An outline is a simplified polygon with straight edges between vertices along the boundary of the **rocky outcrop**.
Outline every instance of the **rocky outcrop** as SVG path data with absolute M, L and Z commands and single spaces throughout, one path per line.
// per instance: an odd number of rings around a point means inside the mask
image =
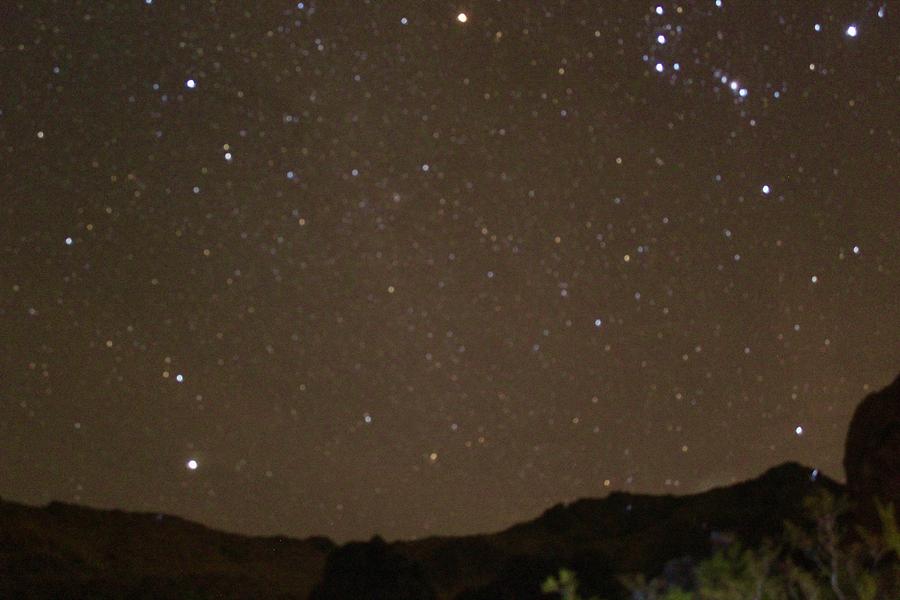
M 878 527 L 879 521 L 873 498 L 877 498 L 883 502 L 893 502 L 895 507 L 900 508 L 900 375 L 891 385 L 866 397 L 857 408 L 852 419 L 847 436 L 844 461 L 848 492 L 855 503 L 858 520 L 868 527 Z

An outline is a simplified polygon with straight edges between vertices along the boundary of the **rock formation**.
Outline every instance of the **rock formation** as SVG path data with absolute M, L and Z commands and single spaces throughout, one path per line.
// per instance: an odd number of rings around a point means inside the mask
M 900 509 L 900 375 L 891 385 L 866 397 L 856 409 L 849 428 L 846 443 L 844 461 L 848 492 L 856 504 L 857 517 L 862 524 L 871 528 L 880 525 L 873 498 L 878 498 L 882 503 L 893 502 L 896 509 Z

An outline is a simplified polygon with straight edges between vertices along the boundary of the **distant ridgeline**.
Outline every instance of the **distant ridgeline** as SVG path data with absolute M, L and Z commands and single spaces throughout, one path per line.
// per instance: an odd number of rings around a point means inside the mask
M 614 493 L 603 499 L 587 499 L 551 508 L 537 518 L 498 533 L 389 543 L 379 538 L 338 547 L 325 538 L 248 537 L 223 533 L 171 516 L 95 510 L 56 502 L 42 508 L 0 501 L 0 598 L 266 598 L 328 600 L 517 600 L 567 598 L 690 600 L 810 598 L 852 600 L 884 600 L 900 598 L 900 536 L 886 504 L 900 505 L 900 377 L 891 386 L 866 398 L 857 409 L 849 429 L 845 457 L 847 488 L 805 466 L 789 463 L 773 468 L 756 479 L 690 496 L 648 496 Z

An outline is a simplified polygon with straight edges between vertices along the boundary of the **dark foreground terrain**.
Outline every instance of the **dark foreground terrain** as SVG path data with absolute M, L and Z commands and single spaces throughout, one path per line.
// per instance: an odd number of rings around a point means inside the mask
M 585 584 L 613 593 L 617 588 L 613 574 L 635 572 L 658 573 L 669 559 L 685 555 L 707 556 L 717 541 L 733 532 L 748 543 L 779 535 L 783 520 L 800 518 L 802 499 L 820 486 L 839 493 L 843 487 L 823 475 L 813 481 L 811 469 L 795 464 L 786 464 L 770 470 L 757 479 L 691 496 L 643 496 L 615 493 L 604 499 L 588 499 L 553 507 L 533 521 L 519 524 L 499 533 L 461 537 L 436 537 L 410 542 L 386 543 L 379 539 L 339 547 L 323 537 L 298 540 L 279 537 L 248 537 L 215 531 L 177 517 L 97 510 L 59 503 L 37 508 L 6 501 L 0 503 L 0 598 L 306 598 L 323 575 L 330 552 L 328 592 L 363 598 L 374 583 L 359 574 L 368 573 L 382 585 L 395 585 L 410 597 L 427 597 L 432 589 L 440 598 L 534 597 L 543 578 L 563 565 L 585 574 Z
M 165 515 L 103 511 L 60 503 L 38 508 L 0 500 L 0 598 L 247 598 L 289 598 L 321 600 L 438 600 L 523 600 L 541 597 L 540 582 L 563 567 L 577 571 L 584 589 L 608 599 L 626 596 L 617 576 L 636 573 L 678 579 L 679 563 L 700 560 L 736 539 L 749 548 L 782 536 L 785 521 L 798 522 L 804 518 L 804 499 L 824 490 L 833 495 L 848 494 L 855 507 L 854 521 L 865 524 L 876 522 L 874 496 L 900 505 L 900 377 L 891 386 L 870 395 L 859 405 L 849 429 L 845 454 L 846 488 L 809 468 L 788 462 L 752 480 L 690 496 L 648 496 L 614 493 L 603 499 L 588 499 L 552 507 L 537 518 L 497 533 L 459 537 L 434 537 L 416 541 L 387 543 L 380 538 L 338 546 L 326 538 L 249 537 L 215 531 L 183 519 Z

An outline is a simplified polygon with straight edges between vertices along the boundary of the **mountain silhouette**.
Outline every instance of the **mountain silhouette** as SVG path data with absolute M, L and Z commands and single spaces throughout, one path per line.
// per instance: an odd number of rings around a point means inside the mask
M 584 586 L 614 597 L 621 592 L 615 575 L 634 572 L 659 574 L 673 557 L 708 555 L 719 540 L 735 535 L 752 544 L 766 537 L 778 537 L 785 519 L 797 519 L 802 513 L 802 499 L 819 487 L 840 494 L 844 486 L 797 463 L 785 463 L 752 480 L 688 496 L 652 496 L 616 492 L 603 499 L 586 499 L 554 506 L 535 519 L 493 534 L 432 538 L 388 543 L 379 538 L 338 547 L 327 538 L 250 537 L 216 531 L 180 518 L 161 514 L 98 510 L 57 502 L 39 508 L 0 500 L 0 598 L 267 598 L 333 600 L 348 598 L 437 599 L 538 598 L 541 580 L 563 565 L 584 573 Z

